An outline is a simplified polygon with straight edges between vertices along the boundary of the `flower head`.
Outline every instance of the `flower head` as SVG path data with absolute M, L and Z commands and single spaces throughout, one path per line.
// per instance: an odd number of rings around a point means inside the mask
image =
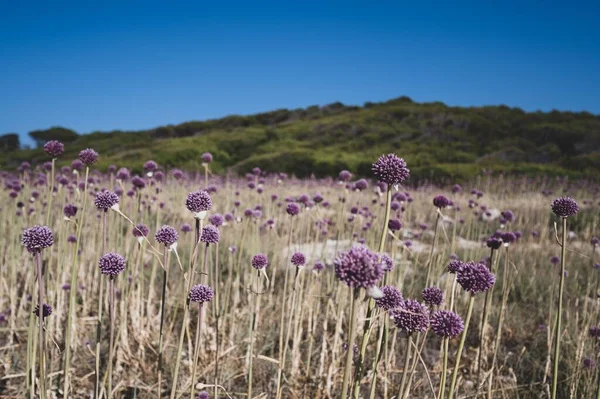
M 196 399 L 210 399 L 209 393 L 206 391 L 201 391 L 196 395 Z
M 268 265 L 268 258 L 265 254 L 261 253 L 257 253 L 259 254 L 254 255 L 251 262 L 252 266 L 253 267 L 258 270 L 265 269 Z
M 213 157 L 211 153 L 210 152 L 206 152 L 202 154 L 201 157 L 202 162 L 207 164 L 212 162 L 213 161 Z
M 68 204 L 64 206 L 63 212 L 65 217 L 70 218 L 75 216 L 77 212 L 78 209 L 77 206 L 76 206 L 72 204 Z
M 49 227 L 36 225 L 32 227 L 25 229 L 22 234 L 22 245 L 25 246 L 28 251 L 33 254 L 37 254 L 41 252 L 41 250 L 49 247 L 54 244 L 54 238 L 52 230 Z
M 189 193 L 186 199 L 186 207 L 190 212 L 194 213 L 196 217 L 202 219 L 206 212 L 212 208 L 212 201 L 211 197 L 209 193 L 203 190 L 199 190 L 194 192 Z
M 53 308 L 48 304 L 44 303 L 42 306 L 42 316 L 44 319 L 52 314 L 53 310 Z M 34 315 L 38 317 L 39 317 L 39 304 L 37 304 L 34 309 L 33 312 Z
M 53 140 L 46 142 L 44 145 L 44 150 L 47 154 L 53 158 L 56 158 L 64 153 L 64 146 L 61 142 L 54 140 Z
M 551 205 L 551 209 L 555 215 L 561 217 L 566 217 L 573 216 L 578 213 L 579 208 L 577 202 L 573 199 L 569 197 L 563 197 L 554 199 Z
M 148 160 L 144 165 L 143 167 L 146 172 L 151 172 L 155 171 L 158 167 L 158 165 L 155 161 L 151 160 Z
M 401 158 L 392 153 L 387 155 L 382 155 L 372 166 L 372 171 L 378 180 L 392 186 L 403 183 L 409 176 L 410 172 L 406 165 L 406 162 Z
M 305 265 L 306 263 L 306 258 L 304 254 L 300 252 L 295 252 L 291 257 L 291 263 L 297 267 L 301 267 Z
M 90 166 L 95 163 L 98 159 L 99 155 L 95 150 L 89 148 L 81 151 L 80 150 L 79 157 L 80 161 L 87 166 Z
M 429 310 L 427 307 L 416 300 L 409 299 L 405 299 L 400 306 L 390 310 L 389 315 L 398 329 L 403 330 L 409 334 L 416 332 L 422 332 L 426 331 L 429 325 Z
M 334 262 L 335 274 L 338 279 L 350 287 L 355 288 L 370 288 L 376 285 L 379 280 L 383 277 L 384 271 L 378 255 L 370 251 L 367 247 L 361 246 L 356 246 L 346 251 L 340 252 Z
M 465 291 L 469 291 L 472 295 L 489 290 L 495 282 L 495 275 L 490 272 L 485 264 L 477 262 L 466 262 L 458 272 L 456 277 L 457 281 Z
M 339 174 L 338 178 L 339 178 L 340 181 L 344 181 L 345 182 L 350 180 L 352 176 L 352 175 L 349 171 L 345 170 L 342 170 Z
M 156 240 L 167 247 L 171 247 L 178 239 L 178 234 L 176 230 L 172 227 L 167 225 L 163 225 L 163 226 L 159 228 L 155 234 Z
M 437 287 L 433 286 L 425 288 L 422 292 L 422 297 L 424 302 L 430 306 L 438 306 L 442 304 L 443 300 L 443 293 L 441 289 Z
M 448 264 L 447 268 L 449 273 L 451 274 L 455 274 L 459 272 L 462 268 L 464 266 L 464 262 L 463 262 L 458 259 L 452 259 Z
M 209 219 L 210 223 L 215 226 L 218 227 L 224 224 L 224 219 L 223 215 L 219 214 L 213 214 Z
M 286 212 L 291 216 L 295 216 L 299 214 L 300 210 L 300 206 L 298 204 L 291 202 L 293 203 L 289 203 L 286 207 Z
M 397 219 L 390 219 L 388 222 L 388 227 L 392 232 L 399 231 L 401 228 L 402 230 L 402 223 Z
M 403 299 L 401 292 L 395 287 L 391 286 L 384 286 L 380 288 L 384 296 L 375 299 L 375 305 L 380 308 L 387 311 L 388 310 L 401 306 Z
M 117 194 L 108 190 L 104 190 L 97 193 L 94 200 L 94 203 L 97 209 L 101 210 L 106 211 L 119 203 L 119 198 Z
M 434 197 L 433 202 L 434 206 L 440 209 L 446 208 L 451 205 L 450 204 L 450 200 L 446 197 L 442 195 L 436 195 L 438 196 Z
M 464 323 L 461 317 L 457 314 L 451 311 L 441 310 L 433 313 L 430 324 L 432 329 L 435 334 L 442 337 L 452 338 L 461 334 L 464 329 Z
M 106 275 L 115 276 L 119 274 L 124 271 L 125 267 L 125 260 L 120 254 L 116 253 L 107 253 L 100 258 L 99 262 L 99 266 L 101 273 Z
M 206 285 L 201 284 L 197 284 L 192 287 L 189 293 L 189 300 L 192 302 L 203 303 L 211 301 L 214 295 L 212 288 Z
M 491 237 L 487 239 L 486 244 L 488 248 L 496 250 L 500 248 L 502 245 L 502 240 L 498 238 L 494 237 Z
M 200 241 L 205 243 L 208 244 L 216 244 L 219 242 L 220 238 L 220 233 L 218 228 L 213 225 L 206 225 L 202 230 L 201 234 Z
M 144 224 L 137 224 L 133 229 L 133 233 L 134 237 L 138 238 L 143 237 L 147 237 L 149 233 L 149 228 Z
M 394 261 L 389 255 L 385 254 L 381 254 L 381 261 L 382 267 L 385 272 L 388 272 L 393 271 L 394 267 Z

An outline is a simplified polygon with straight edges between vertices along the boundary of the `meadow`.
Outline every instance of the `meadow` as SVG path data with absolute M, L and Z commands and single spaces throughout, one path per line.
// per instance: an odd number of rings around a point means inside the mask
M 249 398 L 591 398 L 600 395 L 597 363 L 600 267 L 597 261 L 598 186 L 590 182 L 551 178 L 507 178 L 483 175 L 459 186 L 410 185 L 408 166 L 394 156 L 373 159 L 373 174 L 368 180 L 344 171 L 334 178 L 299 178 L 257 168 L 244 177 L 212 174 L 212 156 L 203 153 L 202 166 L 195 171 L 166 170 L 152 161 L 139 160 L 142 175 L 112 165 L 105 173 L 93 169 L 99 154 L 85 149 L 70 166 L 54 166 L 63 153 L 60 144 L 46 147 L 47 162 L 0 174 L 4 189 L 0 193 L 0 222 L 3 226 L 0 276 L 0 396 L 36 398 Z

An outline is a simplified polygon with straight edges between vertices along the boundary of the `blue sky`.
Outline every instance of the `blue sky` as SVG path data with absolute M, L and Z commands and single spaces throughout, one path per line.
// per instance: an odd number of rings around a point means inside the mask
M 160 125 L 202 119 L 341 101 L 350 105 L 407 95 L 417 101 L 442 101 L 451 105 L 476 105 L 505 104 L 531 110 L 585 110 L 600 114 L 600 5 L 596 2 L 566 2 L 553 6 L 541 1 L 497 2 L 480 1 L 378 2 L 255 1 L 205 2 L 81 2 L 0 2 L 0 133 L 15 132 L 25 135 L 32 130 L 59 124 L 84 133 L 96 130 L 151 128 Z

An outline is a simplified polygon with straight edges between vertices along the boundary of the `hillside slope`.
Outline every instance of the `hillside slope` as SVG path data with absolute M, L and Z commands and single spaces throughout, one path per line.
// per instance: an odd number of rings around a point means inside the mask
M 171 125 L 139 132 L 96 132 L 80 136 L 66 145 L 66 151 L 58 164 L 70 162 L 81 148 L 92 147 L 101 154 L 100 169 L 112 164 L 139 170 L 145 160 L 153 159 L 166 168 L 195 169 L 201 167 L 200 155 L 206 151 L 213 153 L 215 160 L 213 168 L 217 173 L 229 169 L 243 173 L 256 165 L 269 171 L 281 171 L 303 176 L 313 173 L 318 176 L 337 174 L 342 169 L 349 169 L 360 175 L 370 175 L 370 164 L 381 153 L 396 152 L 407 160 L 414 179 L 464 179 L 473 177 L 483 171 L 532 174 L 567 175 L 574 177 L 594 177 L 600 169 L 600 116 L 585 112 L 525 112 L 519 109 L 502 106 L 476 107 L 450 107 L 440 103 L 416 103 L 406 96 L 379 103 L 365 103 L 363 107 L 346 106 L 340 103 L 293 110 L 282 109 L 266 113 Z M 0 154 L 0 167 L 13 168 L 22 161 L 39 162 L 48 160 L 42 150 L 36 149 Z

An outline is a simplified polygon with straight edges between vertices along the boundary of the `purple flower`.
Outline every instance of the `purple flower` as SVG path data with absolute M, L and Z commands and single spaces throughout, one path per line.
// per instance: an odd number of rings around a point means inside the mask
M 152 172 L 156 170 L 158 166 L 156 162 L 152 160 L 148 160 L 144 165 L 143 167 L 146 172 Z
M 116 176 L 115 174 L 117 180 L 126 181 L 128 181 L 130 178 L 130 171 L 126 168 L 122 167 L 117 171 Z
M 590 242 L 592 246 L 596 247 L 597 246 L 600 244 L 600 239 L 597 237 L 593 237 Z
M 220 214 L 213 214 L 209 219 L 210 223 L 215 226 L 218 227 L 223 225 L 224 221 L 224 217 Z
M 289 203 L 286 207 L 286 211 L 289 215 L 294 216 L 298 215 L 300 211 L 300 207 L 295 203 L 291 202 L 293 203 Z
M 433 286 L 425 288 L 422 292 L 422 296 L 423 300 L 427 305 L 432 306 L 440 306 L 443 301 L 443 293 L 441 289 L 437 287 Z
M 216 244 L 219 242 L 220 238 L 220 233 L 218 228 L 212 225 L 206 225 L 202 230 L 201 234 L 200 241 L 205 243 L 208 244 Z
M 383 277 L 384 271 L 378 255 L 372 252 L 367 248 L 363 246 L 356 246 L 346 251 L 340 252 L 334 262 L 336 277 L 345 284 L 353 288 L 364 288 L 368 289 L 376 285 L 379 280 Z
M 87 166 L 90 166 L 95 163 L 98 159 L 99 154 L 96 151 L 92 149 L 88 148 L 83 150 L 79 153 L 79 158 L 81 162 Z
M 149 233 L 149 228 L 144 224 L 137 224 L 133 229 L 133 233 L 134 237 L 138 238 L 143 237 L 147 237 Z
M 393 320 L 396 327 L 404 331 L 409 334 L 416 332 L 425 332 L 429 326 L 429 310 L 426 306 L 415 300 L 409 299 L 404 299 L 400 306 L 390 310 L 389 313 L 390 318 Z
M 136 189 L 141 189 L 145 188 L 146 184 L 145 180 L 139 176 L 134 176 L 131 180 L 131 182 Z
M 588 358 L 583 359 L 583 366 L 587 369 L 591 369 L 595 368 L 596 364 L 596 363 L 593 358 L 588 357 Z
M 463 266 L 464 266 L 464 262 L 463 262 L 458 259 L 452 259 L 449 263 L 447 267 L 448 271 L 450 274 L 454 274 L 459 273 Z
M 403 297 L 400 291 L 396 287 L 390 286 L 384 286 L 380 288 L 384 296 L 375 299 L 375 305 L 380 308 L 387 311 L 394 308 L 398 307 L 402 305 Z
M 325 269 L 325 264 L 320 260 L 318 260 L 313 267 L 313 271 L 318 272 L 320 272 Z
M 403 227 L 401 222 L 397 219 L 390 219 L 388 222 L 388 227 L 392 232 L 399 231 Z
M 156 240 L 167 247 L 171 247 L 178 239 L 178 234 L 176 230 L 172 227 L 167 225 L 163 225 L 163 226 L 159 228 L 155 234 Z
M 436 195 L 438 196 L 434 197 L 433 202 L 434 206 L 440 209 L 442 209 L 446 208 L 451 205 L 450 204 L 450 200 L 446 197 L 442 195 Z
M 502 212 L 501 211 L 501 215 L 504 220 L 509 223 L 514 221 L 515 216 L 514 214 L 511 210 L 507 210 Z
M 196 215 L 205 212 L 209 211 L 212 207 L 212 200 L 210 194 L 203 190 L 199 190 L 194 192 L 189 193 L 186 199 L 186 206 L 188 210 Z
M 445 310 L 440 310 L 442 311 L 437 311 L 431 316 L 431 320 L 430 324 L 433 331 L 436 335 L 443 337 L 452 338 L 457 336 L 463 332 L 464 328 L 464 323 L 461 317 L 457 314 L 453 312 Z
M 28 251 L 33 254 L 37 254 L 41 252 L 41 250 L 49 247 L 54 244 L 54 238 L 52 230 L 48 226 L 43 226 L 35 225 L 35 226 L 25 229 L 22 234 L 22 245 L 25 246 Z
M 254 255 L 251 262 L 252 266 L 253 267 L 258 270 L 265 269 L 268 265 L 268 258 L 265 254 L 261 253 L 257 253 L 259 254 Z
M 406 165 L 405 161 L 394 154 L 389 154 L 387 155 L 382 155 L 372 166 L 372 172 L 378 180 L 391 186 L 397 185 L 403 183 L 409 176 L 410 172 Z
M 213 157 L 211 153 L 210 152 L 206 152 L 202 154 L 201 157 L 202 162 L 207 164 L 212 162 L 213 161 Z
M 183 223 L 180 228 L 180 230 L 184 233 L 188 233 L 192 231 L 192 226 L 188 223 Z
M 350 172 L 346 170 L 342 170 L 339 174 L 339 176 L 338 177 L 340 181 L 346 182 L 350 180 L 352 176 L 352 175 Z
M 65 217 L 70 218 L 75 216 L 78 210 L 77 206 L 76 206 L 72 204 L 67 204 L 64 208 L 63 210 Z
M 305 265 L 306 263 L 306 258 L 304 254 L 300 252 L 295 252 L 291 257 L 291 263 L 297 267 L 301 267 Z
M 499 249 L 502 245 L 502 240 L 499 239 L 494 237 L 490 237 L 486 242 L 487 247 L 495 250 Z
M 465 291 L 469 291 L 472 295 L 489 290 L 495 282 L 495 275 L 490 272 L 485 264 L 478 262 L 466 262 L 458 272 L 456 277 L 457 281 Z
M 380 259 L 382 267 L 382 269 L 386 272 L 388 272 L 393 271 L 394 267 L 394 261 L 389 255 L 385 254 L 381 254 L 381 258 Z
M 82 170 L 83 166 L 84 165 L 82 161 L 78 159 L 71 161 L 71 166 L 73 170 L 77 170 L 78 171 Z
M 113 277 L 119 274 L 124 271 L 125 267 L 125 260 L 120 254 L 114 253 L 107 253 L 100 258 L 99 263 L 99 267 L 102 274 L 108 275 Z
M 201 391 L 196 395 L 196 399 L 210 399 L 209 393 L 206 391 Z
M 53 158 L 56 158 L 64 153 L 64 146 L 61 142 L 54 140 L 53 140 L 46 142 L 44 145 L 44 150 L 47 154 Z
M 362 191 L 368 188 L 368 184 L 366 180 L 364 179 L 358 179 L 354 184 L 354 189 L 360 191 Z
M 119 198 L 117 194 L 108 190 L 104 190 L 96 194 L 94 201 L 96 208 L 100 210 L 106 211 L 119 203 Z
M 452 189 L 452 193 L 458 193 L 462 191 L 462 187 L 458 184 L 454 184 L 456 185 L 453 185 L 451 191 Z
M 600 327 L 594 326 L 589 328 L 589 336 L 593 338 L 600 338 Z
M 69 235 L 67 239 L 67 242 L 72 243 L 76 243 L 77 241 L 77 239 L 75 235 Z
M 550 259 L 550 263 L 555 264 L 555 265 L 559 263 L 560 262 L 560 258 L 557 256 L 552 256 Z
M 53 311 L 53 308 L 48 304 L 44 303 L 42 306 L 42 316 L 44 319 L 51 315 Z M 37 304 L 34 309 L 32 313 L 38 317 L 39 317 L 39 304 Z
M 192 302 L 196 302 L 202 304 L 206 302 L 210 302 L 214 295 L 212 288 L 206 285 L 201 284 L 197 284 L 192 287 L 189 293 L 189 300 Z
M 576 201 L 569 197 L 563 197 L 554 199 L 551 205 L 551 209 L 556 216 L 562 217 L 566 217 L 573 216 L 577 213 L 579 209 L 578 205 Z
M 504 232 L 501 237 L 504 244 L 510 244 L 516 241 L 517 237 L 516 236 L 513 232 Z

